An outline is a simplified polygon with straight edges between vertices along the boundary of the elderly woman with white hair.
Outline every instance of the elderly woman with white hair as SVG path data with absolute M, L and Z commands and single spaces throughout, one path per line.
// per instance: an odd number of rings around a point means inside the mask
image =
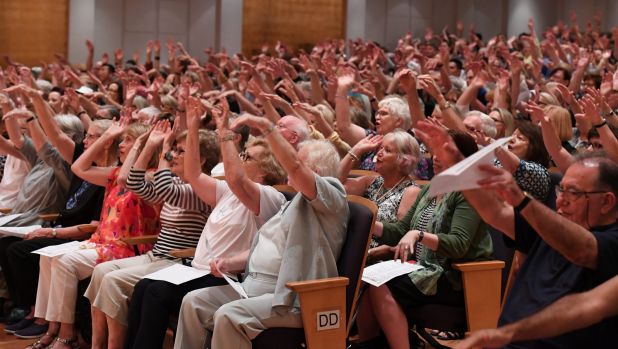
M 350 104 L 348 100 L 348 94 L 354 83 L 354 75 L 344 75 L 338 78 L 338 86 L 336 96 L 336 111 L 337 131 L 343 140 L 351 146 L 353 146 L 364 138 L 370 135 L 385 135 L 396 129 L 401 129 L 406 130 L 410 129 L 412 122 L 408 103 L 402 98 L 398 96 L 387 96 L 378 103 L 378 109 L 375 116 L 375 130 L 369 129 L 365 129 L 351 122 L 350 111 Z M 375 170 L 375 164 L 373 160 L 376 152 L 370 152 L 361 157 L 357 154 L 352 153 L 354 162 L 357 162 L 357 167 L 366 170 Z
M 211 348 L 252 348 L 251 340 L 264 330 L 271 327 L 302 327 L 297 295 L 285 287 L 286 282 L 338 276 L 336 263 L 345 239 L 349 210 L 343 185 L 335 178 L 339 161 L 339 157 L 334 147 L 327 140 L 314 140 L 302 142 L 297 153 L 271 121 L 260 117 L 244 116 L 234 121 L 233 127 L 243 124 L 258 130 L 265 136 L 273 152 L 288 174 L 288 181 L 299 193 L 258 230 L 251 249 L 233 257 L 216 259 L 211 262 L 211 270 L 215 275 L 246 270 L 249 276 L 243 281 L 242 286 L 249 296 L 243 300 L 229 285 L 208 288 L 191 292 L 184 297 L 180 313 L 175 348 L 203 348 L 205 343 Z
M 420 148 L 416 139 L 406 132 L 399 129 L 385 135 L 369 136 L 357 143 L 352 149 L 351 153 L 362 154 L 378 149 L 375 159 L 375 170 L 381 175 L 377 177 L 367 175 L 350 179 L 348 176 L 354 162 L 350 154 L 346 155 L 342 160 L 338 176 L 340 180 L 344 185 L 348 194 L 363 196 L 375 202 L 378 207 L 377 220 L 386 223 L 391 223 L 403 218 L 414 202 L 421 189 L 411 176 L 415 169 L 420 155 Z M 371 247 L 375 247 L 379 244 L 373 240 Z

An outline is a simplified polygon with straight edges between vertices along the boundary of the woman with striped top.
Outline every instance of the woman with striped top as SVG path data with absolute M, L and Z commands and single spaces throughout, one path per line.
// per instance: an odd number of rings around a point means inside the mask
M 151 251 L 142 255 L 99 264 L 94 270 L 91 281 L 85 295 L 91 301 L 93 325 L 92 348 L 103 348 L 107 344 L 107 348 L 121 348 L 126 331 L 128 311 L 128 301 L 131 297 L 134 285 L 146 275 L 169 266 L 179 261 L 169 254 L 169 250 L 196 247 L 211 208 L 197 196 L 189 185 L 184 182 L 184 155 L 186 131 L 176 137 L 169 125 L 169 121 L 160 121 L 150 134 L 144 148 L 130 171 L 126 187 L 148 202 L 163 204 L 160 215 L 161 229 L 157 242 Z M 214 132 L 199 131 L 200 160 L 202 171 L 209 173 L 213 166 L 218 162 L 219 150 Z M 163 143 L 163 150 L 158 169 L 152 181 L 145 180 L 148 159 L 160 148 Z

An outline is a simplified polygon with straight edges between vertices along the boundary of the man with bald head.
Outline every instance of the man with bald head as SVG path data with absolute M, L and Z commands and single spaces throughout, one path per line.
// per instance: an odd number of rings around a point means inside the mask
M 277 120 L 276 126 L 280 131 L 283 137 L 298 151 L 298 145 L 309 138 L 310 130 L 307 122 L 294 116 L 287 115 Z

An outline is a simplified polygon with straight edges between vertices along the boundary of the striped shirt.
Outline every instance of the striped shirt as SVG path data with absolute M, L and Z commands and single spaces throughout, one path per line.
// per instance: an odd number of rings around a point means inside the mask
M 172 172 L 168 169 L 162 169 L 155 172 L 153 181 L 146 181 L 145 176 L 146 171 L 132 168 L 127 179 L 127 188 L 145 200 L 154 203 L 164 203 L 160 214 L 161 230 L 158 239 L 152 251 L 155 256 L 173 259 L 175 258 L 168 254 L 170 250 L 196 247 L 211 210 L 209 206 L 198 197 L 189 184 L 184 183 L 180 178 L 172 176 Z

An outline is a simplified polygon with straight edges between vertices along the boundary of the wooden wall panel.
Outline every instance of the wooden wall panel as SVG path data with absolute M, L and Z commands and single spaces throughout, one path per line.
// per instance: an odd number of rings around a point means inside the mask
M 16 61 L 29 65 L 37 65 L 42 61 L 52 61 L 54 53 L 67 54 L 68 28 L 68 8 L 69 0 L 0 0 L 0 57 L 8 55 Z
M 244 0 L 243 11 L 243 27 L 242 38 L 243 54 L 252 55 L 259 51 L 263 43 L 274 44 L 278 40 L 293 48 L 310 48 L 316 43 L 326 39 L 337 38 L 344 38 L 346 0 Z

